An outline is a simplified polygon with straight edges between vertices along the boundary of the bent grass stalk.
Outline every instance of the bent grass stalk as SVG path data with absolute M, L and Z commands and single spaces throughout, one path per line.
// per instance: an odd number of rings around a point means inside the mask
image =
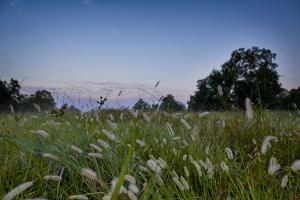
M 131 139 L 131 141 L 128 154 L 125 159 L 125 161 L 122 167 L 121 172 L 118 178 L 118 181 L 113 191 L 112 192 L 111 200 L 117 200 L 119 196 L 119 192 L 124 180 L 127 173 L 129 167 L 129 163 L 133 155 L 135 144 L 136 138 L 136 134 L 137 132 L 138 131 L 134 130 L 133 135 Z

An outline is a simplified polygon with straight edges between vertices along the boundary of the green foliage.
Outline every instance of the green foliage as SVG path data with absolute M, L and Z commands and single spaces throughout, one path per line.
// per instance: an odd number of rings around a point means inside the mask
M 140 110 L 138 111 L 148 110 L 150 109 L 150 105 L 142 99 L 141 98 L 139 99 L 138 100 L 133 107 L 134 110 Z
M 9 83 L 5 81 L 0 80 L 0 111 L 8 112 L 9 110 L 9 106 L 12 105 L 15 111 L 19 112 L 36 111 L 36 106 L 38 106 L 40 110 L 40 111 L 44 111 L 54 109 L 55 107 L 55 103 L 54 99 L 49 91 L 45 90 L 39 90 L 34 93 L 35 94 L 29 95 L 25 95 L 20 92 L 21 87 L 18 81 L 14 79 L 11 79 Z
M 285 105 L 289 105 L 290 108 L 294 110 L 295 109 L 300 108 L 300 87 L 296 88 L 298 89 L 291 89 L 289 92 L 288 96 L 286 97 L 288 101 L 288 104 Z
M 167 112 L 176 111 L 181 111 L 185 109 L 184 103 L 183 105 L 181 102 L 176 101 L 173 95 L 169 94 L 167 95 L 166 96 L 162 98 L 162 101 L 160 105 L 160 110 L 169 111 Z
M 291 170 L 291 164 L 296 160 L 300 159 L 299 137 L 300 131 L 300 117 L 298 112 L 270 112 L 254 113 L 254 119 L 249 121 L 243 112 L 214 112 L 202 117 L 195 113 L 183 113 L 179 115 L 163 112 L 147 112 L 152 122 L 145 120 L 142 112 L 136 117 L 125 110 L 113 111 L 100 111 L 102 112 L 74 113 L 67 113 L 58 119 L 51 114 L 41 113 L 33 117 L 29 114 L 23 114 L 21 120 L 17 120 L 10 114 L 0 115 L 0 181 L 0 199 L 16 186 L 25 182 L 34 181 L 33 186 L 18 195 L 16 199 L 44 198 L 49 199 L 68 199 L 70 195 L 80 194 L 85 195 L 90 199 L 102 199 L 105 195 L 112 194 L 111 181 L 115 178 L 121 177 L 118 186 L 122 185 L 129 190 L 129 184 L 124 174 L 133 176 L 140 191 L 136 196 L 140 199 L 246 199 L 298 199 L 300 190 L 299 171 L 295 172 Z M 163 160 L 168 164 L 160 171 L 159 176 L 163 182 L 158 179 L 158 175 L 147 166 L 148 159 Z M 262 154 L 260 149 L 264 139 L 268 134 L 278 138 L 278 142 L 272 142 L 266 153 Z M 98 178 L 103 181 L 103 186 L 96 180 L 87 179 L 80 173 L 83 168 L 93 169 Z M 183 191 L 173 182 L 174 172 L 187 181 L 189 189 Z M 269 160 L 274 156 L 282 167 L 273 175 L 268 174 Z M 91 157 L 89 153 L 97 153 L 95 149 L 91 148 L 90 144 L 97 144 L 101 149 L 101 158 Z M 45 180 L 45 175 L 54 175 L 61 176 L 62 181 Z M 110 115 L 114 116 L 117 128 L 111 127 L 107 121 Z M 229 160 L 224 151 L 228 147 L 232 149 L 233 159 Z M 284 175 L 288 175 L 288 182 L 285 188 L 281 188 L 281 182 Z M 43 137 L 35 133 L 34 130 L 43 130 L 48 133 L 49 137 Z M 112 133 L 118 140 L 112 139 L 103 134 L 104 129 Z M 43 157 L 43 153 L 50 153 L 59 159 L 55 160 Z M 183 117 L 192 127 L 191 131 L 187 129 L 182 122 Z M 108 143 L 110 147 L 104 148 L 97 140 L 102 140 Z M 127 193 L 121 193 L 118 199 L 129 199 Z M 228 171 L 222 171 L 221 162 L 227 163 Z M 71 145 L 79 147 L 83 153 L 72 150 Z M 192 160 L 200 165 L 200 176 Z M 172 127 L 173 135 L 169 133 L 166 123 Z M 135 143 L 136 139 L 145 142 L 144 146 Z M 204 163 L 212 163 L 206 167 L 199 164 L 200 160 Z M 148 171 L 143 171 L 140 166 L 146 167 Z M 208 167 L 212 169 L 213 175 L 209 172 Z
M 261 49 L 257 47 L 255 47 L 246 50 L 243 48 L 233 51 L 229 60 L 222 65 L 220 70 L 215 70 L 206 78 L 198 81 L 197 88 L 198 90 L 190 98 L 188 104 L 190 110 L 208 110 L 212 109 L 217 110 L 226 110 L 232 106 L 244 107 L 244 102 L 246 97 L 249 97 L 254 103 L 267 108 L 276 108 L 280 107 L 280 95 L 284 92 L 279 81 L 279 75 L 276 70 L 277 64 L 272 61 L 276 58 L 276 54 L 272 53 L 269 49 Z M 218 87 L 222 88 L 222 94 L 219 94 Z
M 8 83 L 5 81 L 0 80 L 0 111 L 4 111 L 8 112 L 9 110 L 9 105 L 11 105 L 15 107 L 22 101 L 23 95 L 20 94 L 20 90 L 21 86 L 20 86 L 18 81 L 14 79 L 11 79 L 9 83 Z

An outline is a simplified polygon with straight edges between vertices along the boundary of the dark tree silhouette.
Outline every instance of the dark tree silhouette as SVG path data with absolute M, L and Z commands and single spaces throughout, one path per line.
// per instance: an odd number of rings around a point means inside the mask
M 15 106 L 14 107 L 16 110 L 17 108 L 22 101 L 23 97 L 24 97 L 20 92 L 21 87 L 18 81 L 14 79 L 11 79 L 9 83 L 8 83 L 5 81 L 0 80 L 0 110 L 3 111 L 8 111 L 9 109 L 9 105 Z
M 135 104 L 133 107 L 133 109 L 141 111 L 142 110 L 149 110 L 150 109 L 150 105 L 142 99 L 140 98 Z
M 268 108 L 275 108 L 279 107 L 280 101 L 280 95 L 283 94 L 283 90 L 279 81 L 279 75 L 276 70 L 278 66 L 272 61 L 276 58 L 276 54 L 272 53 L 270 49 L 261 49 L 257 47 L 255 47 L 246 50 L 243 48 L 233 51 L 229 60 L 222 65 L 220 70 L 213 70 L 209 76 L 197 82 L 197 91 L 191 96 L 189 102 L 188 100 L 189 109 L 196 111 L 201 109 L 206 110 L 214 109 L 217 110 L 230 108 L 232 104 L 239 107 L 244 107 L 245 98 L 248 97 L 255 103 Z M 219 94 L 218 88 L 222 88 L 222 95 Z
M 183 105 L 181 102 L 176 101 L 173 95 L 169 94 L 162 99 L 162 103 L 160 105 L 160 109 L 166 111 L 170 112 L 173 111 L 180 111 L 185 109 L 184 103 Z

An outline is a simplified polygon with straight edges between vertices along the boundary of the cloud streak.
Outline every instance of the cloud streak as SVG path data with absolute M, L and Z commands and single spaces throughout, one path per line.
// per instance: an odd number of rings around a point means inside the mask
M 183 88 L 181 89 L 176 89 L 152 86 L 145 84 L 134 83 L 110 82 L 82 81 L 83 82 L 75 81 L 55 82 L 43 81 L 31 80 L 25 79 L 22 84 L 22 92 L 27 94 L 31 94 L 38 90 L 49 90 L 57 101 L 58 105 L 60 105 L 66 102 L 68 103 L 75 104 L 75 106 L 79 107 L 85 104 L 92 106 L 96 106 L 96 102 L 99 98 L 101 96 L 107 97 L 108 100 L 107 105 L 110 107 L 122 107 L 132 106 L 140 97 L 147 101 L 151 104 L 156 103 L 160 97 L 170 93 L 174 95 L 177 100 L 184 102 L 185 104 L 190 94 L 191 96 L 192 91 Z

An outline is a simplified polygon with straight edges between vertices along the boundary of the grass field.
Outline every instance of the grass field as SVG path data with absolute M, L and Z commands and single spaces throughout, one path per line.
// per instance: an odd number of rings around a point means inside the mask
M 0 118 L 0 198 L 9 199 L 70 199 L 108 199 L 117 197 L 121 199 L 276 199 L 300 199 L 300 160 L 300 124 L 300 113 L 256 111 L 253 119 L 249 120 L 243 112 L 205 113 L 201 115 L 197 113 L 173 113 L 157 112 L 135 113 L 124 110 L 113 110 L 79 114 L 66 114 L 61 117 L 55 117 L 47 113 L 31 114 L 3 114 Z

